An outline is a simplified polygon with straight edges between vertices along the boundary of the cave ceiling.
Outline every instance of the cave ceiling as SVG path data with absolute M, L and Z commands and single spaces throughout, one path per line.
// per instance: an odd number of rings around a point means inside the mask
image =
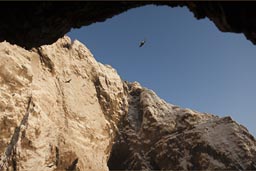
M 51 44 L 61 37 L 62 37 L 73 28 L 78 28 L 98 22 L 102 22 L 107 19 L 133 8 L 151 4 L 156 5 L 166 5 L 170 7 L 187 7 L 190 11 L 194 13 L 195 18 L 200 19 L 207 17 L 213 22 L 220 31 L 225 32 L 241 33 L 245 35 L 248 40 L 255 44 L 256 44 L 256 2 L 216 2 L 208 1 L 204 2 L 184 1 L 113 1 L 110 2 L 90 1 L 60 2 L 52 2 L 48 1 L 44 2 L 1 2 L 0 11 L 1 24 L 0 27 L 0 42 L 5 40 L 13 44 L 16 44 L 27 49 L 47 44 Z

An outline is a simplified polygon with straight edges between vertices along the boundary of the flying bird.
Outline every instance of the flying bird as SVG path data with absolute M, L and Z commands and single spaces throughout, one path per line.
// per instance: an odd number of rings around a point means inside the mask
M 69 82 L 73 79 L 68 79 L 70 80 L 65 81 L 65 83 L 71 83 Z
M 146 40 L 142 40 L 144 41 L 141 41 L 139 47 L 142 47 L 146 42 Z

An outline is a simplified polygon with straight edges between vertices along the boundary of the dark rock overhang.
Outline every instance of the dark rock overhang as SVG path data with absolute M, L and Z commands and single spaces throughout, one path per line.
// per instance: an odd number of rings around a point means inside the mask
M 256 15 L 256 2 L 208 2 L 210 1 L 202 2 L 176 1 L 125 1 L 114 1 L 110 2 L 96 1 L 54 2 L 49 1 L 45 2 L 39 2 L 1 2 L 0 11 L 0 18 L 1 22 L 0 29 L 0 41 L 6 41 L 29 49 L 33 47 L 38 47 L 45 44 L 51 44 L 64 35 L 72 28 L 78 28 L 82 26 L 86 26 L 97 22 L 101 22 L 116 15 L 126 11 L 132 8 L 138 7 L 149 4 L 160 5 L 166 5 L 171 7 L 182 6 L 187 6 L 197 19 L 208 17 L 221 31 L 226 32 L 243 33 L 252 43 L 256 44 L 256 23 L 255 19 Z

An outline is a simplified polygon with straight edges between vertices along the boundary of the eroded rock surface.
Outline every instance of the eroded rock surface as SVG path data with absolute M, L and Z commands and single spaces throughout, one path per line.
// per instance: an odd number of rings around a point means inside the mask
M 142 87 L 137 83 L 128 83 L 129 97 L 129 109 L 122 122 L 120 128 L 120 133 L 115 142 L 109 163 L 110 170 L 228 170 L 256 170 L 256 142 L 253 136 L 249 134 L 246 128 L 238 124 L 229 117 L 222 118 L 206 113 L 202 113 L 188 109 L 183 109 L 177 106 L 169 104 L 161 99 L 152 91 Z
M 41 171 L 64 170 L 73 170 L 78 167 L 81 170 L 108 170 L 106 161 L 107 162 L 111 149 L 117 126 L 121 116 L 124 115 L 127 107 L 127 101 L 122 81 L 114 69 L 96 62 L 89 50 L 78 41 L 72 43 L 67 36 L 54 44 L 27 51 L 17 46 L 12 46 L 6 42 L 0 44 L 0 125 L 1 129 L 0 138 L 0 153 L 2 158 L 5 151 L 15 130 L 24 116 L 28 100 L 31 95 L 34 106 L 28 118 L 27 123 L 25 128 L 21 129 L 19 140 L 14 146 L 12 154 L 8 158 L 8 163 L 3 168 L 11 170 Z
M 249 134 L 246 128 L 238 124 L 229 117 L 222 118 L 209 114 L 181 108 L 167 103 L 161 99 L 152 91 L 142 87 L 137 83 L 129 83 L 122 80 L 114 69 L 109 66 L 98 63 L 90 52 L 84 45 L 77 41 L 72 42 L 68 37 L 64 37 L 52 45 L 35 48 L 29 51 L 17 46 L 4 42 L 0 44 L 0 162 L 0 170 L 53 171 L 78 170 L 82 171 L 91 170 L 113 170 L 117 169 L 130 170 L 185 170 L 226 169 L 256 169 L 256 142 L 253 136 Z

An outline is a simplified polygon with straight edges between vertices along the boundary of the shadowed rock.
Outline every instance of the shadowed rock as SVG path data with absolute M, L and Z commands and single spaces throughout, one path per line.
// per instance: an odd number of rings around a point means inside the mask
M 19 45 L 28 49 L 46 44 L 51 44 L 59 38 L 63 37 L 72 28 L 78 28 L 82 26 L 86 26 L 97 22 L 101 22 L 116 15 L 133 8 L 149 4 L 160 5 L 166 5 L 171 7 L 184 6 L 188 7 L 194 14 L 197 19 L 208 17 L 221 31 L 226 32 L 243 33 L 251 42 L 256 43 L 256 23 L 254 19 L 256 16 L 256 2 L 185 2 L 178 1 L 174 2 L 166 1 L 162 2 L 152 1 L 131 2 L 127 1 L 105 2 L 86 2 L 46 2 L 31 2 L 27 3 L 21 2 L 19 4 L 8 2 L 1 2 L 0 9 L 0 18 L 1 22 L 0 29 L 0 42 L 5 40 L 13 44 Z

